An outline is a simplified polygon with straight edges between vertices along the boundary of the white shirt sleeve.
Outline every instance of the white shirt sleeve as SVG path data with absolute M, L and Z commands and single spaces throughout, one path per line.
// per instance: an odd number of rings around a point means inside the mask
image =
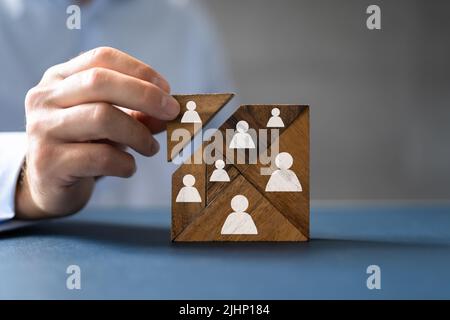
M 0 230 L 4 229 L 10 222 L 6 223 L 6 221 L 14 218 L 15 214 L 15 194 L 17 182 L 26 153 L 26 136 L 24 132 L 2 132 L 0 135 Z

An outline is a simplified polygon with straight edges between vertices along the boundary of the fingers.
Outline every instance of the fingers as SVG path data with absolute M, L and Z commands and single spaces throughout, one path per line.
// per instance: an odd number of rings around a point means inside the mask
M 101 68 L 95 68 L 77 73 L 67 78 L 60 82 L 52 93 L 51 102 L 62 107 L 68 107 L 97 101 L 101 101 L 142 112 L 148 115 L 161 120 L 172 120 L 177 116 L 180 110 L 180 106 L 176 100 L 156 86 L 150 83 L 112 70 Z
M 58 146 L 58 160 L 54 165 L 53 170 L 58 171 L 60 176 L 66 181 L 76 180 L 81 178 L 107 176 L 111 176 L 127 178 L 133 175 L 136 170 L 136 165 L 135 160 L 132 155 L 123 151 L 117 149 L 107 144 L 89 143 L 81 143 L 79 144 L 63 144 Z
M 131 110 L 124 108 L 118 108 L 120 109 L 124 112 L 128 114 L 135 119 L 144 125 L 149 129 L 152 134 L 156 134 L 166 130 L 167 124 L 167 122 L 153 117 L 148 116 L 141 112 Z
M 167 126 L 167 122 L 166 121 L 162 121 L 158 119 L 152 117 L 144 116 L 146 117 L 141 117 L 137 119 L 148 128 L 149 128 L 152 133 L 152 134 L 156 134 L 166 130 Z
M 49 72 L 49 76 L 58 76 L 64 79 L 80 72 L 93 68 L 104 68 L 109 69 L 152 83 L 166 93 L 170 93 L 170 87 L 168 82 L 157 72 L 148 65 L 129 55 L 116 49 L 107 47 L 100 47 L 82 54 L 67 62 L 57 66 Z
M 76 212 L 88 202 L 96 177 L 106 176 L 129 177 L 136 171 L 135 159 L 124 151 L 124 147 L 130 147 L 142 154 L 150 156 L 158 151 L 159 145 L 151 135 L 164 129 L 166 120 L 174 119 L 178 115 L 180 107 L 177 101 L 169 95 L 170 89 L 169 84 L 161 75 L 144 63 L 122 52 L 109 48 L 99 48 L 79 56 L 66 63 L 54 66 L 47 70 L 39 84 L 27 92 L 25 100 L 28 139 L 26 181 L 17 194 L 26 194 L 32 206 L 19 206 L 18 210 L 26 216 L 42 217 L 47 214 L 60 215 Z M 19 192 L 24 188 L 26 192 Z
M 146 156 L 151 156 L 155 154 L 159 151 L 159 144 L 153 137 L 146 126 L 132 117 L 113 106 L 105 103 L 95 103 L 91 104 L 79 105 L 71 108 L 61 109 L 56 109 L 47 116 L 45 123 L 47 135 L 52 138 L 60 140 L 64 142 L 81 142 L 103 140 L 111 141 L 119 145 L 125 145 Z

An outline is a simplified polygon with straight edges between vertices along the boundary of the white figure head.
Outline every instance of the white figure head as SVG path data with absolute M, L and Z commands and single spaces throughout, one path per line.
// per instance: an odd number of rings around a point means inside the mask
M 271 112 L 272 116 L 277 117 L 280 115 L 280 110 L 277 108 L 273 108 Z
M 248 200 L 245 196 L 241 195 L 237 195 L 231 199 L 231 208 L 236 212 L 244 212 L 246 209 L 247 211 L 248 205 L 249 205 Z
M 287 170 L 291 167 L 293 163 L 293 159 L 291 155 L 290 154 L 286 152 L 282 152 L 277 155 L 275 159 L 275 164 L 279 169 L 283 170 Z
M 245 133 L 249 130 L 249 126 L 247 122 L 243 120 L 241 121 L 239 121 L 236 126 L 236 130 L 240 133 Z
M 220 170 L 224 169 L 225 165 L 225 162 L 222 160 L 219 160 L 215 161 L 215 167 Z
M 188 187 L 192 187 L 195 183 L 195 181 L 196 181 L 194 176 L 189 174 L 183 177 L 183 182 L 184 186 Z
M 190 111 L 194 111 L 196 108 L 196 103 L 193 101 L 188 101 L 186 105 L 187 110 Z

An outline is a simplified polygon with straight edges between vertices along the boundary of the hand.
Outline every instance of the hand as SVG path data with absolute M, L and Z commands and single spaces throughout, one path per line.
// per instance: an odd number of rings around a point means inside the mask
M 16 215 L 18 219 L 36 219 L 69 215 L 79 211 L 89 200 L 97 178 L 103 176 L 131 177 L 136 169 L 135 159 L 124 150 L 129 147 L 146 156 L 151 156 L 158 152 L 159 145 L 152 135 L 165 129 L 165 121 L 173 119 L 178 115 L 180 108 L 176 100 L 169 95 L 170 89 L 168 82 L 159 74 L 147 65 L 124 53 L 111 48 L 98 48 L 81 55 L 67 62 L 50 68 L 44 75 L 40 83 L 29 91 L 25 99 L 28 148 L 23 182 L 19 183 L 16 195 Z

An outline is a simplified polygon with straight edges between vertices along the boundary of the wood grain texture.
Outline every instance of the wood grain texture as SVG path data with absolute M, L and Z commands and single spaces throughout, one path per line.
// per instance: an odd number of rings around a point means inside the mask
M 244 105 L 239 107 L 238 109 L 219 129 L 225 137 L 227 130 L 235 130 L 237 122 L 244 120 L 249 124 L 249 128 L 257 131 L 261 129 L 267 129 L 266 140 L 259 140 L 259 134 L 254 138 L 255 144 L 258 140 L 256 154 L 257 155 L 269 148 L 274 139 L 271 132 L 277 129 L 280 136 L 297 118 L 306 107 L 307 106 L 293 105 L 280 105 L 272 104 L 270 105 Z M 280 116 L 284 123 L 285 127 L 281 128 L 267 128 L 266 126 L 268 121 L 271 117 L 271 112 L 273 108 L 278 108 L 280 111 Z M 243 151 L 227 152 L 229 141 L 224 140 L 223 151 L 226 154 L 229 161 L 235 164 L 238 157 L 238 153 Z M 251 153 L 249 150 L 245 150 L 242 158 L 244 163 L 251 163 L 252 159 L 256 160 L 250 157 Z
M 231 93 L 226 93 L 222 94 L 205 94 L 183 95 L 174 95 L 174 98 L 180 103 L 180 115 L 175 119 L 167 123 L 167 161 L 173 161 L 173 155 L 176 155 L 190 142 L 197 132 L 209 122 L 219 110 L 223 108 L 232 98 L 235 95 Z M 196 102 L 197 106 L 196 111 L 199 115 L 202 121 L 202 124 L 181 123 L 181 119 L 186 111 L 186 103 L 191 100 Z M 181 128 L 188 130 L 191 136 L 191 140 L 185 141 L 182 143 L 171 139 L 173 131 Z
M 266 185 L 270 177 L 261 175 L 260 169 L 264 167 L 261 164 L 251 165 L 244 164 L 236 166 L 241 174 L 253 184 L 255 185 L 260 192 L 264 192 L 266 198 L 296 226 L 309 239 L 310 185 L 310 181 L 309 134 L 309 107 L 302 107 L 303 110 L 299 116 L 281 135 L 279 139 L 279 146 L 280 152 L 289 152 L 292 156 L 294 160 L 291 170 L 293 170 L 301 182 L 303 190 L 302 192 L 265 192 Z
M 305 241 L 307 240 L 296 227 L 291 224 L 258 190 L 241 175 L 232 181 L 230 186 L 223 191 L 220 197 L 216 197 L 201 214 L 196 217 L 174 240 L 178 242 L 219 241 Z M 246 211 L 252 218 L 258 230 L 258 234 L 254 235 L 221 235 L 221 229 L 229 214 L 233 212 L 230 205 L 231 200 L 236 194 L 241 194 L 247 197 L 250 205 Z
M 227 161 L 225 168 L 230 178 L 231 182 L 210 182 L 209 180 L 215 168 L 214 164 L 194 165 L 182 165 L 175 173 L 173 177 L 173 190 L 172 211 L 173 217 L 172 240 L 178 242 L 203 241 L 307 241 L 309 237 L 309 131 L 309 107 L 298 105 L 248 105 L 240 107 L 219 129 L 223 133 L 227 129 L 235 129 L 236 123 L 241 120 L 247 121 L 250 127 L 256 130 L 265 129 L 273 107 L 279 108 L 286 128 L 280 128 L 280 136 L 273 141 L 268 139 L 258 146 L 256 163 L 248 163 L 249 157 L 245 157 L 246 163 L 241 164 L 235 163 L 236 157 L 235 150 L 230 160 L 228 150 L 228 141 L 221 142 L 223 154 L 216 152 L 213 157 Z M 265 188 L 271 175 L 261 175 L 261 169 L 270 167 L 260 163 L 261 154 L 274 142 L 279 144 L 279 152 L 289 152 L 294 160 L 293 165 L 290 169 L 294 171 L 302 185 L 302 192 L 266 192 Z M 223 235 L 219 233 L 228 215 L 233 212 L 230 203 L 232 198 L 240 193 L 248 198 L 250 205 L 246 212 L 250 214 L 258 229 L 258 235 Z M 174 202 L 183 174 L 192 173 L 203 178 L 202 182 L 196 184 L 203 200 L 201 204 L 185 204 L 181 205 Z M 211 146 L 210 142 L 204 142 L 202 148 L 196 152 L 204 151 L 206 146 Z
M 229 187 L 230 183 L 239 175 L 239 171 L 234 166 L 230 164 L 226 164 L 224 169 L 227 173 L 230 179 L 230 182 L 211 182 L 210 179 L 212 174 L 216 168 L 213 164 L 206 166 L 207 173 L 206 178 L 207 176 L 207 188 L 206 201 L 206 205 L 210 204 L 216 197 L 221 195 L 224 190 Z
M 206 164 L 183 164 L 172 174 L 172 226 L 171 230 L 172 240 L 201 213 L 206 206 Z M 189 173 L 195 177 L 196 181 L 194 186 L 200 194 L 202 201 L 201 203 L 184 203 L 176 202 L 177 195 L 183 186 L 183 177 Z M 191 158 L 193 161 L 194 155 Z

